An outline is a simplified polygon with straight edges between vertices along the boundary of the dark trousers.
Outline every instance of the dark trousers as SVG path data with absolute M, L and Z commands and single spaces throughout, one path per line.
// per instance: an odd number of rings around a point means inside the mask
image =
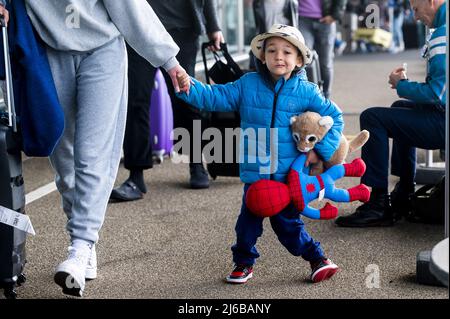
M 163 72 L 168 88 L 169 94 L 171 98 L 174 115 L 174 128 L 184 128 L 189 131 L 190 139 L 190 149 L 182 150 L 184 153 L 190 157 L 190 162 L 201 162 L 201 149 L 199 154 L 193 154 L 194 139 L 199 138 L 198 136 L 194 136 L 193 129 L 194 121 L 197 121 L 201 126 L 201 134 L 206 127 L 207 123 L 206 117 L 197 109 L 178 98 L 177 98 L 170 78 L 166 72 Z M 176 43 L 181 48 L 177 58 L 181 65 L 190 76 L 195 76 L 195 68 L 199 46 L 199 38 L 192 30 L 177 29 L 173 30 L 168 30 L 168 31 Z M 207 143 L 202 141 L 202 147 Z M 174 144 L 180 141 L 174 140 Z
M 147 169 L 152 167 L 152 153 L 150 137 L 150 132 L 149 111 L 151 100 L 151 91 L 153 87 L 156 69 L 130 47 L 127 46 L 128 51 L 129 71 L 129 93 L 127 121 L 124 144 L 124 165 L 126 169 Z M 207 124 L 205 119 L 200 112 L 180 99 L 176 97 L 171 80 L 166 71 L 162 70 L 168 89 L 171 99 L 174 116 L 174 128 L 181 127 L 188 130 L 191 138 L 190 144 L 191 148 L 188 150 L 183 149 L 190 157 L 190 161 L 194 163 L 194 157 L 201 159 L 201 154 L 195 155 L 191 152 L 194 138 L 193 133 L 193 120 L 200 120 L 202 133 Z M 181 66 L 186 70 L 189 75 L 194 76 L 197 53 L 199 48 L 199 37 L 190 30 L 169 30 L 169 32 L 177 44 L 180 48 L 177 58 Z M 174 143 L 179 142 L 175 140 Z
M 124 151 L 124 167 L 129 170 L 138 169 L 142 170 L 151 168 L 153 167 L 152 156 L 152 142 L 150 136 L 150 104 L 156 69 L 129 46 L 127 44 L 128 60 L 129 67 L 128 72 L 129 91 L 127 120 L 124 143 L 123 147 Z
M 391 160 L 391 174 L 400 177 L 401 183 L 406 186 L 414 183 L 416 164 L 416 147 L 429 150 L 445 148 L 445 110 L 439 106 L 428 104 L 419 104 L 406 100 L 398 100 L 390 108 L 382 107 L 375 107 L 365 110 L 360 117 L 360 127 L 370 132 L 370 138 L 362 149 L 362 158 L 368 167 L 361 181 L 368 186 L 382 188 L 388 188 L 389 162 L 389 138 L 393 138 L 393 144 Z
M 308 261 L 315 261 L 325 257 L 320 245 L 320 243 L 315 241 L 308 233 L 305 229 L 303 221 L 300 218 L 299 213 L 292 204 L 280 213 L 270 218 L 271 225 L 278 238 L 281 243 L 289 252 L 295 256 L 300 256 Z M 258 238 L 262 235 L 263 229 L 263 218 L 255 216 L 250 212 L 245 203 L 245 199 L 246 193 L 250 185 L 246 183 L 244 190 L 243 201 L 240 214 L 237 221 L 235 229 L 236 233 L 236 244 L 232 246 L 233 258 L 233 263 L 240 264 L 253 265 L 256 259 L 260 256 L 255 246 Z

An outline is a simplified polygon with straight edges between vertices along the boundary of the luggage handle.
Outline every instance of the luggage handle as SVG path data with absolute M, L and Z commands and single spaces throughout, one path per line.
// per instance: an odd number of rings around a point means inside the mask
M 206 51 L 209 46 L 214 45 L 214 44 L 211 40 L 210 42 L 206 42 L 202 43 L 202 47 L 201 48 L 203 61 L 204 65 L 204 69 L 206 82 L 207 84 L 211 84 L 211 83 L 208 72 L 206 55 Z M 226 51 L 227 51 L 227 48 L 225 43 L 220 43 L 221 50 Z M 216 52 L 213 52 L 215 58 L 217 61 L 218 56 Z
M 9 43 L 7 29 L 5 19 L 3 15 L 0 15 L 0 22 L 2 30 L 3 42 L 3 50 L 5 70 L 6 86 L 6 102 L 8 110 L 8 123 L 10 127 L 12 127 L 14 132 L 17 132 L 17 122 L 15 109 L 14 98 L 14 91 L 12 81 L 12 75 L 10 58 L 9 51 Z
M 220 43 L 220 50 L 222 53 L 227 62 L 234 70 L 239 76 L 243 76 L 243 72 L 231 56 L 228 51 L 228 48 L 226 43 Z M 203 60 L 205 73 L 205 77 L 207 82 L 207 84 L 211 84 L 208 72 L 206 54 L 206 50 L 209 46 L 214 45 L 214 41 L 209 41 L 211 42 L 204 42 L 201 49 L 202 53 Z M 217 53 L 218 52 L 213 52 L 214 57 L 216 60 L 220 59 Z

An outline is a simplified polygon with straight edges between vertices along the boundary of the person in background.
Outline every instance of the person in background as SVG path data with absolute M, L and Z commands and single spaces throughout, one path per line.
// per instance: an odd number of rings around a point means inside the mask
M 323 81 L 323 92 L 325 97 L 328 98 L 331 96 L 334 68 L 334 51 L 336 35 L 336 21 L 341 21 L 345 12 L 346 4 L 346 0 L 301 0 L 299 3 L 299 28 L 305 37 L 306 45 L 312 49 L 316 50 L 319 57 L 320 69 Z
M 282 24 L 292 26 L 298 28 L 298 0 L 253 0 L 253 11 L 257 34 L 260 34 L 268 31 L 273 24 Z M 255 70 L 255 58 L 252 52 L 250 50 L 250 70 Z
M 154 10 L 169 33 L 181 49 L 177 57 L 182 67 L 184 67 L 189 75 L 195 76 L 195 68 L 197 55 L 200 45 L 199 41 L 201 35 L 206 34 L 211 44 L 208 48 L 212 51 L 220 50 L 220 43 L 224 43 L 225 41 L 219 25 L 217 14 L 217 0 L 147 0 Z M 201 150 L 197 151 L 193 146 L 193 141 L 194 121 L 201 120 L 201 133 L 207 127 L 207 116 L 176 97 L 176 93 L 166 73 L 165 75 L 171 97 L 174 114 L 174 128 L 182 127 L 189 131 L 191 138 L 191 149 L 189 153 L 189 167 L 190 177 L 189 184 L 192 189 L 203 189 L 209 187 L 209 176 L 202 163 L 202 155 Z
M 415 82 L 407 78 L 407 73 L 404 67 L 397 68 L 389 76 L 389 83 L 402 100 L 394 102 L 390 108 L 382 107 L 375 107 L 365 110 L 360 117 L 361 129 L 369 130 L 371 138 L 362 148 L 362 158 L 368 167 L 361 181 L 368 186 L 372 187 L 370 201 L 357 208 L 353 214 L 339 217 L 336 221 L 336 225 L 348 227 L 389 226 L 411 212 L 411 197 L 415 188 L 416 147 L 424 149 L 445 149 L 445 118 L 447 93 L 446 88 L 446 4 L 445 0 L 409 0 L 416 20 L 421 20 L 427 27 L 436 29 L 427 43 L 427 50 L 424 56 L 428 63 L 428 72 L 425 82 Z M 393 191 L 388 194 L 389 156 L 389 138 L 393 138 L 393 144 L 391 160 L 391 174 L 401 177 Z
M 402 28 L 404 19 L 405 17 L 405 13 L 408 9 L 409 4 L 408 0 L 389 0 L 389 6 L 393 12 L 391 16 L 393 20 L 391 24 L 392 26 L 393 39 L 391 47 L 389 50 L 392 53 L 397 53 L 405 51 L 405 45 L 403 37 L 403 32 Z
M 253 9 L 257 31 L 258 34 L 266 32 L 275 24 L 282 24 L 292 26 L 298 28 L 298 0 L 253 0 Z
M 130 67 L 129 68 L 130 97 L 128 103 L 128 114 L 124 145 L 124 167 L 130 171 L 128 179 L 112 191 L 111 199 L 115 201 L 131 201 L 141 199 L 147 190 L 144 178 L 144 170 L 153 168 L 152 155 L 152 142 L 150 136 L 149 110 L 151 101 L 151 90 L 153 86 L 156 69 L 144 59 L 131 47 L 127 46 Z M 177 58 L 190 75 L 194 75 L 200 35 L 207 33 L 209 39 L 212 43 L 209 48 L 212 52 L 220 49 L 220 43 L 225 41 L 218 25 L 215 0 L 200 1 L 196 0 L 169 0 L 163 1 L 147 0 L 169 33 L 180 48 Z M 174 116 L 174 128 L 181 127 L 186 128 L 192 137 L 194 120 L 200 120 L 203 129 L 206 124 L 204 116 L 193 108 L 176 98 L 174 88 L 166 72 L 162 70 L 166 80 L 171 99 Z M 209 188 L 209 177 L 202 163 L 202 153 L 195 154 L 192 146 L 189 152 L 190 187 L 194 189 Z

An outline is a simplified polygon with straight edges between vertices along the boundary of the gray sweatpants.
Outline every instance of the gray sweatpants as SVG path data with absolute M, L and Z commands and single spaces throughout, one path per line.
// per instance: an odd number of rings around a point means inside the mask
M 63 208 L 68 218 L 67 229 L 72 240 L 80 239 L 95 243 L 98 239 L 98 234 L 104 220 L 106 208 L 118 169 L 125 128 L 128 90 L 127 73 L 127 59 L 124 39 L 120 37 L 107 44 L 91 52 L 83 53 L 65 52 L 47 48 L 48 56 L 59 99 L 65 114 L 65 129 L 63 135 L 50 158 L 52 165 L 56 172 L 56 185 L 62 197 Z

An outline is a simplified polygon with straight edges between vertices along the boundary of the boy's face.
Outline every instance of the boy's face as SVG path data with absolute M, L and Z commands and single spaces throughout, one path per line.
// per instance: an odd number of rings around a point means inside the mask
M 288 41 L 283 39 L 279 37 L 271 37 L 266 40 L 265 49 L 264 53 L 262 56 L 262 62 L 267 65 L 267 67 L 271 74 L 274 79 L 279 80 L 282 76 L 287 80 L 296 66 L 300 67 L 303 66 L 303 60 L 301 54 L 300 55 L 297 47 L 296 47 Z

